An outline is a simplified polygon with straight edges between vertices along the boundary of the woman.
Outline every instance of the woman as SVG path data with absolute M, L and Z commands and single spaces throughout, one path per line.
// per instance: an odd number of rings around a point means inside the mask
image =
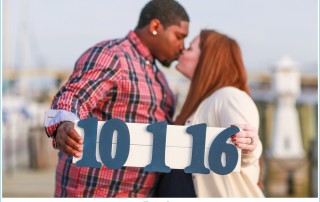
M 179 71 L 187 77 L 191 79 L 191 85 L 185 102 L 180 113 L 175 122 L 178 125 L 193 125 L 201 123 L 206 123 L 208 127 L 228 127 L 235 123 L 242 123 L 245 125 L 238 125 L 242 130 L 247 131 L 252 130 L 252 126 L 258 129 L 259 125 L 259 115 L 256 107 L 250 96 L 247 80 L 245 68 L 243 63 L 240 49 L 236 41 L 228 37 L 213 30 L 203 30 L 192 42 L 190 48 L 183 51 L 176 68 Z M 232 136 L 232 140 L 236 147 L 241 149 L 241 167 L 240 172 L 233 172 L 227 175 L 219 175 L 212 172 L 208 175 L 202 174 L 193 174 L 193 181 L 195 192 L 198 197 L 264 197 L 262 192 L 258 186 L 259 174 L 260 170 L 259 165 L 259 158 L 262 152 L 262 145 L 258 135 L 251 133 L 247 133 L 240 132 Z

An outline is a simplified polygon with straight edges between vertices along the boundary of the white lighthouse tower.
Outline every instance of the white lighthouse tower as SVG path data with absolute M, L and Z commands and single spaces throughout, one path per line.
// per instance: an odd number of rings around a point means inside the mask
M 300 124 L 296 107 L 296 100 L 300 93 L 301 89 L 300 73 L 297 68 L 297 63 L 287 56 L 285 56 L 276 64 L 276 68 L 274 73 L 272 85 L 273 85 L 273 91 L 276 97 L 276 108 L 274 120 L 274 124 L 271 143 L 271 148 L 269 152 L 270 157 L 276 159 L 300 159 L 304 157 L 305 153 L 302 146 Z

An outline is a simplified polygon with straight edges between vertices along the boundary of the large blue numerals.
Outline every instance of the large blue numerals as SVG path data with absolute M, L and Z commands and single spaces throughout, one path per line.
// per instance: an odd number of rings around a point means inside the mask
M 127 126 L 124 122 L 119 119 L 112 119 L 104 123 L 100 133 L 99 146 L 99 151 L 101 160 L 104 165 L 110 168 L 114 169 L 118 169 L 122 167 L 125 163 L 127 159 L 129 154 L 130 142 L 129 131 Z M 84 143 L 83 154 L 82 159 L 75 163 L 78 167 L 88 167 L 101 168 L 101 163 L 96 160 L 97 126 L 99 120 L 95 117 L 90 118 L 84 119 L 78 122 L 78 126 L 84 129 Z M 112 139 L 115 131 L 117 131 L 117 139 L 116 154 L 113 159 L 111 155 L 112 151 Z
M 210 147 L 208 161 L 210 169 L 217 174 L 224 175 L 228 174 L 233 171 L 237 164 L 238 156 L 238 152 L 236 148 L 233 144 L 227 144 L 226 142 L 229 137 L 235 133 L 239 132 L 239 128 L 235 127 L 236 126 L 232 126 L 221 132 L 221 133 L 215 138 Z M 205 149 L 206 129 L 206 124 L 196 124 L 198 125 L 191 126 L 186 129 L 187 133 L 191 134 L 193 138 L 192 155 L 191 164 L 187 167 L 183 170 L 187 173 L 194 173 L 209 174 L 210 170 L 204 166 L 204 153 Z M 226 163 L 224 166 L 221 161 L 223 152 L 225 153 L 226 159 Z
M 78 126 L 84 129 L 84 139 L 83 154 L 81 160 L 77 161 L 76 164 L 77 166 L 82 167 L 88 167 L 99 168 L 101 167 L 101 163 L 96 160 L 96 151 L 97 127 L 98 121 L 97 117 L 92 117 L 85 119 L 81 120 L 78 122 Z
M 209 166 L 212 171 L 218 174 L 223 175 L 229 174 L 229 173 L 233 171 L 237 164 L 238 156 L 238 152 L 236 148 L 233 144 L 227 144 L 226 142 L 229 137 L 234 134 L 240 131 L 238 127 L 232 126 L 231 126 L 220 133 L 214 140 L 211 145 L 209 152 Z M 226 165 L 224 166 L 222 165 L 221 158 L 223 153 L 225 153 L 226 159 Z
M 111 119 L 104 124 L 101 130 L 99 141 L 99 149 L 101 160 L 105 166 L 106 166 L 113 169 L 118 169 L 122 167 L 125 163 L 127 160 L 129 154 L 130 144 L 130 140 L 129 131 L 127 126 L 122 120 L 118 119 Z M 111 155 L 112 151 L 112 142 L 113 136 L 115 131 L 117 131 L 117 140 L 116 153 L 114 158 L 113 159 Z
M 206 124 L 200 124 L 191 126 L 186 129 L 186 132 L 192 136 L 192 151 L 191 164 L 183 170 L 187 173 L 195 173 L 208 174 L 211 170 L 216 173 L 222 175 L 226 175 L 233 171 L 237 164 L 238 158 L 238 152 L 235 146 L 227 143 L 227 139 L 232 135 L 239 132 L 239 128 L 232 126 L 224 130 L 215 138 L 210 147 L 208 159 L 210 170 L 204 166 L 204 158 L 206 135 Z M 128 158 L 130 149 L 130 137 L 129 130 L 125 122 L 119 119 L 112 119 L 105 122 L 100 132 L 99 145 L 99 151 L 101 160 L 104 165 L 112 169 L 119 169 L 125 164 Z M 169 172 L 172 170 L 165 163 L 166 136 L 167 122 L 157 122 L 147 126 L 147 131 L 153 135 L 153 142 L 151 163 L 145 167 L 145 171 L 154 172 Z M 84 129 L 84 145 L 82 158 L 76 163 L 77 166 L 82 167 L 89 167 L 100 168 L 102 164 L 96 160 L 96 155 L 97 133 L 98 119 L 95 117 L 80 120 L 77 125 Z M 115 132 L 117 132 L 117 141 L 115 155 L 116 156 L 112 157 L 112 140 Z M 224 153 L 226 161 L 224 166 L 221 160 Z
M 210 170 L 204 166 L 204 154 L 205 148 L 206 128 L 206 124 L 199 124 L 197 125 L 191 126 L 186 129 L 186 132 L 191 135 L 192 135 L 193 139 L 192 150 L 192 155 L 191 164 L 183 170 L 187 173 L 196 173 L 209 174 Z
M 165 163 L 165 152 L 166 138 L 166 134 L 167 122 L 158 122 L 147 126 L 147 131 L 153 134 L 153 142 L 152 159 L 151 163 L 145 167 L 144 171 L 155 172 L 165 172 L 167 173 L 171 171 L 170 167 L 166 166 Z

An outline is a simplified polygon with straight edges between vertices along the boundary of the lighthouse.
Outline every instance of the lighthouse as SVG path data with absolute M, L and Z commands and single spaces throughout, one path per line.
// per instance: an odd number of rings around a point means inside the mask
M 285 56 L 279 60 L 276 66 L 272 82 L 273 90 L 274 94 L 276 98 L 276 108 L 275 112 L 272 137 L 271 142 L 271 147 L 269 153 L 270 157 L 276 159 L 300 159 L 304 157 L 305 153 L 302 146 L 301 132 L 298 114 L 296 107 L 296 98 L 300 95 L 301 89 L 300 73 L 297 67 L 297 63 L 287 56 Z

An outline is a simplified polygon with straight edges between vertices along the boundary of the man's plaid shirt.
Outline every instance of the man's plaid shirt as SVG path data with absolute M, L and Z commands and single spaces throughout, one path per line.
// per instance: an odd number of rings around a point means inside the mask
M 145 123 L 150 123 L 167 120 L 171 124 L 175 105 L 174 97 L 162 72 L 157 68 L 149 51 L 142 43 L 135 33 L 131 31 L 125 38 L 101 42 L 86 51 L 79 59 L 76 64 L 73 72 L 66 84 L 61 88 L 54 98 L 51 108 L 46 114 L 45 124 L 47 135 L 52 138 L 60 122 L 66 120 L 75 121 L 75 119 L 83 119 L 94 116 L 98 117 L 98 121 L 105 121 L 114 118 L 118 118 L 126 122 Z M 72 157 L 60 152 L 58 165 L 56 173 L 56 185 L 55 196 L 60 197 L 150 197 L 155 183 L 157 179 L 157 173 L 145 172 L 143 168 L 125 167 L 117 170 L 113 170 L 103 166 L 100 168 L 94 168 L 78 167 L 72 164 Z M 53 144 L 55 147 L 55 142 L 53 138 Z

